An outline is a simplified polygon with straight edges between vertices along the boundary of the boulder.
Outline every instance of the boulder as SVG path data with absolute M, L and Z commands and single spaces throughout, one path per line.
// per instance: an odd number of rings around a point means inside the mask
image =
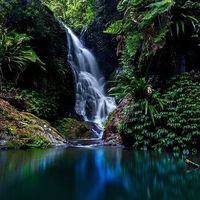
M 66 140 L 60 135 L 56 129 L 51 126 L 48 122 L 37 117 L 29 113 L 23 112 L 19 112 L 6 101 L 0 98 L 0 149 L 9 148 L 44 148 L 54 146 L 63 146 L 67 145 Z
M 55 123 L 55 126 L 60 133 L 67 139 L 73 140 L 76 139 L 89 139 L 93 137 L 94 137 L 94 133 L 90 130 L 90 128 L 87 124 L 86 122 L 75 120 L 77 119 L 71 118 L 65 118 L 61 120 L 60 120 Z
M 119 124 L 123 117 L 123 110 L 128 104 L 130 100 L 129 98 L 124 98 L 116 109 L 111 113 L 110 114 L 107 120 L 105 125 L 105 129 L 103 135 L 103 139 L 105 144 L 112 145 L 119 145 L 123 144 L 121 136 L 122 134 L 120 132 L 119 128 Z

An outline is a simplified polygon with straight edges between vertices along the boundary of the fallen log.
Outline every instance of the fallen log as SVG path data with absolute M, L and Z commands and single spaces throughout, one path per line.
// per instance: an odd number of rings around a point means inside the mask
M 185 160 L 186 164 L 188 164 L 190 167 L 195 168 L 200 168 L 200 165 L 188 159 Z

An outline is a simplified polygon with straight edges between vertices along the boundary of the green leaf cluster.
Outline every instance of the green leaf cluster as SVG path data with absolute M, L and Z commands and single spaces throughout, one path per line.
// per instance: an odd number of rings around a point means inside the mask
M 142 110 L 145 115 L 149 115 L 151 119 L 154 126 L 155 126 L 155 117 L 154 117 L 158 112 L 159 109 L 163 109 L 164 102 L 165 101 L 160 98 L 159 98 L 157 90 L 153 90 L 152 86 L 149 80 L 147 80 L 143 77 L 139 78 L 134 75 L 134 70 L 129 68 L 126 68 L 126 70 L 118 74 L 114 82 L 115 86 L 109 91 L 113 93 L 111 94 L 119 99 L 124 98 L 128 95 L 131 100 L 131 102 L 137 103 L 140 105 L 140 109 Z
M 157 93 L 158 98 L 165 99 L 163 109 L 159 110 L 159 112 L 154 112 L 154 118 L 156 125 L 155 127 L 149 115 L 147 115 L 142 111 L 140 101 L 135 102 L 131 102 L 129 106 L 124 110 L 124 117 L 120 123 L 120 127 L 122 134 L 122 139 L 124 134 L 134 148 L 144 148 L 162 151 L 163 150 L 192 153 L 200 151 L 199 143 L 200 141 L 200 87 L 199 82 L 194 79 L 193 73 L 184 73 L 184 74 L 177 76 L 169 81 L 167 87 L 162 93 Z M 156 107 L 156 102 L 154 103 L 155 107 Z
M 13 105 L 19 109 L 19 110 L 31 113 L 43 119 L 51 120 L 57 117 L 59 102 L 59 96 L 58 91 L 56 91 L 52 88 L 51 88 L 44 90 L 39 91 L 33 90 L 24 89 L 20 88 L 16 88 L 16 86 L 12 84 L 6 83 L 6 84 L 2 86 L 2 93 L 7 94 L 14 95 Z
M 118 5 L 118 9 L 123 15 L 122 19 L 114 22 L 104 31 L 106 33 L 119 35 L 119 34 L 124 36 L 124 46 L 120 45 L 122 54 L 120 58 L 122 66 L 133 66 L 136 68 L 142 68 L 141 73 L 145 72 L 149 70 L 149 63 L 151 63 L 157 52 L 164 51 L 164 47 L 166 46 L 168 41 L 175 37 L 178 39 L 184 35 L 187 35 L 187 37 L 199 38 L 199 12 L 200 4 L 193 0 L 194 1 L 182 0 L 184 1 L 176 0 L 160 0 L 156 1 L 148 0 L 121 0 Z
M 36 54 L 34 50 L 32 48 L 29 43 L 31 38 L 29 37 L 25 34 L 20 34 L 14 31 L 12 31 L 8 33 L 4 33 L 0 38 L 0 79 L 3 79 L 7 72 L 8 73 L 13 73 L 17 76 L 15 81 L 17 82 L 17 77 L 19 77 L 25 70 L 30 62 L 38 63 L 38 65 L 42 67 L 44 64 L 39 58 Z
M 43 0 L 43 1 L 54 13 L 58 18 L 64 21 L 70 26 L 76 28 L 82 28 L 87 26 L 91 24 L 93 21 L 95 14 L 95 13 L 92 0 L 49 0 Z

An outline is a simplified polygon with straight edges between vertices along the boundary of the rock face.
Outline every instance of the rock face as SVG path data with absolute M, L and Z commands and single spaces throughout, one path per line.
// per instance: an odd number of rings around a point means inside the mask
M 103 139 L 105 143 L 105 144 L 112 145 L 118 145 L 123 143 L 122 140 L 121 134 L 119 128 L 118 128 L 120 121 L 123 117 L 123 110 L 126 105 L 128 105 L 129 101 L 128 97 L 127 99 L 126 97 L 119 105 L 116 110 L 112 112 L 109 116 L 105 126 L 105 130 L 103 135 Z
M 97 60 L 106 78 L 109 78 L 109 76 L 118 66 L 118 60 L 116 54 L 116 42 L 117 44 L 116 38 L 111 35 L 103 33 L 104 30 L 116 19 L 120 18 L 119 13 L 117 10 L 117 6 L 118 2 L 114 0 L 95 0 L 94 6 L 95 5 L 96 14 L 95 19 L 93 23 L 87 30 L 85 34 L 85 38 L 86 46 L 92 50 L 97 58 Z
M 21 112 L 18 111 L 13 107 L 6 101 L 0 99 L 0 149 L 5 148 L 44 148 L 52 146 L 64 146 L 67 144 L 65 139 L 59 135 L 58 131 L 52 127 L 51 127 L 49 123 L 29 113 Z
M 20 77 L 18 83 L 22 86 L 28 88 L 40 89 L 41 88 L 55 88 L 59 93 L 60 104 L 59 115 L 64 115 L 71 112 L 74 106 L 75 98 L 73 82 L 74 78 L 70 67 L 67 61 L 67 43 L 66 32 L 62 28 L 52 12 L 39 0 L 29 1 L 31 0 L 9 0 L 10 7 L 7 18 L 6 26 L 10 29 L 14 29 L 17 33 L 25 33 L 31 37 L 31 45 L 39 57 L 45 65 L 44 66 L 45 70 L 41 69 L 37 64 L 33 63 L 29 64 L 26 70 Z

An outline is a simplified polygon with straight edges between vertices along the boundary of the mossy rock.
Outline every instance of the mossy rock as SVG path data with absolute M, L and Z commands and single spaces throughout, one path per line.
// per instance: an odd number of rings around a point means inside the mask
M 57 130 L 50 126 L 50 124 L 44 120 L 42 120 L 34 115 L 24 112 L 19 112 L 6 101 L 0 98 L 0 149 L 5 148 L 44 148 L 52 146 L 56 146 L 65 145 L 65 139 L 61 136 L 59 134 Z
M 85 122 L 79 121 L 75 119 L 71 118 L 65 118 L 56 122 L 55 126 L 59 132 L 61 134 L 67 139 L 74 139 L 87 138 L 91 138 L 93 136 L 92 132 L 89 127 Z

